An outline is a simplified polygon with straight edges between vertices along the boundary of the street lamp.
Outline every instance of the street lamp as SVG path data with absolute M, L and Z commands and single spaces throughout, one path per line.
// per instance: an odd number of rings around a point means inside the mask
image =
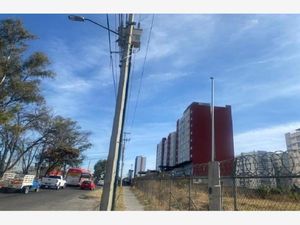
M 82 16 L 72 15 L 70 15 L 68 16 L 69 20 L 75 21 L 84 22 L 85 18 Z
M 108 28 L 90 19 L 86 18 L 82 16 L 74 15 L 69 15 L 68 18 L 69 20 L 79 22 L 83 22 L 88 21 L 97 25 L 104 29 L 105 29 L 119 36 L 120 35 L 119 33 Z

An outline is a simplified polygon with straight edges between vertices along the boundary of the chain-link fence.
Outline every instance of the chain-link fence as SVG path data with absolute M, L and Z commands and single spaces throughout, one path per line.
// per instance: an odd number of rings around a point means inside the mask
M 275 152 L 274 153 L 264 152 L 255 152 L 251 154 L 242 155 L 232 160 L 224 161 L 220 162 L 220 168 L 221 198 L 223 210 L 300 210 L 300 151 Z M 202 164 L 200 165 L 188 165 L 183 168 L 176 168 L 171 171 L 155 174 L 149 174 L 145 176 L 136 178 L 133 187 L 134 191 L 143 202 L 148 210 L 208 210 L 209 201 L 208 190 L 208 164 Z

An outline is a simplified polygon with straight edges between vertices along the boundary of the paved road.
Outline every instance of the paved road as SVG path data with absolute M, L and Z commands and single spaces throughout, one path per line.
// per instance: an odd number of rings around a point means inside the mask
M 93 198 L 89 196 L 91 194 L 89 190 L 80 190 L 79 188 L 68 187 L 65 189 L 57 190 L 41 189 L 39 193 L 31 192 L 27 195 L 22 193 L 4 193 L 0 192 L 0 210 L 10 210 L 17 211 L 22 210 L 39 211 L 47 211 L 80 210 L 98 210 L 98 206 L 100 202 L 100 198 Z

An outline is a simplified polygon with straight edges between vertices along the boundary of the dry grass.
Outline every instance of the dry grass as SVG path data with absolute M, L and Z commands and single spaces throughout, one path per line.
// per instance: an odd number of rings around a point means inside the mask
M 85 194 L 83 194 L 82 198 L 91 199 L 95 199 L 99 200 L 99 203 L 101 198 L 102 193 L 102 189 L 96 189 L 92 191 L 89 191 Z
M 166 210 L 166 204 L 164 204 L 156 199 L 157 198 L 152 198 L 148 199 L 145 193 L 134 187 L 131 189 L 137 198 L 140 203 L 144 206 L 144 210 L 147 211 L 164 210 Z
M 143 181 L 132 188 L 132 189 L 139 200 L 145 206 L 145 210 L 208 210 L 208 200 L 207 185 L 193 184 L 189 186 L 189 181 L 185 179 L 174 181 L 165 180 L 161 181 L 157 180 L 149 180 Z M 238 190 L 237 197 L 237 207 L 239 211 L 256 210 L 268 211 L 277 210 L 300 210 L 300 202 L 299 198 L 287 193 L 281 194 L 272 194 L 262 197 L 254 191 L 248 190 Z M 223 210 L 234 210 L 234 201 L 231 187 L 223 192 Z
M 125 211 L 126 209 L 124 202 L 124 198 L 123 189 L 122 187 L 118 187 L 117 192 L 116 205 L 116 209 L 114 210 L 119 211 Z

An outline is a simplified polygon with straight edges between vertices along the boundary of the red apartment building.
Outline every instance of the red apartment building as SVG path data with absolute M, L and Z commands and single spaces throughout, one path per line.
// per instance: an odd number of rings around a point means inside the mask
M 210 105 L 206 103 L 201 103 L 193 102 L 184 112 L 182 117 L 177 120 L 177 124 L 176 133 L 172 136 L 177 140 L 173 140 L 173 144 L 172 148 L 168 147 L 170 134 L 168 139 L 163 138 L 164 147 L 157 148 L 157 168 L 163 166 L 180 167 L 181 165 L 193 163 L 193 165 L 207 163 L 211 160 L 211 120 Z M 221 161 L 233 159 L 234 157 L 233 128 L 232 123 L 231 106 L 227 105 L 224 107 L 215 106 L 215 141 L 216 161 Z M 173 149 L 173 154 L 169 153 L 170 149 Z M 168 156 L 168 158 L 163 158 Z

